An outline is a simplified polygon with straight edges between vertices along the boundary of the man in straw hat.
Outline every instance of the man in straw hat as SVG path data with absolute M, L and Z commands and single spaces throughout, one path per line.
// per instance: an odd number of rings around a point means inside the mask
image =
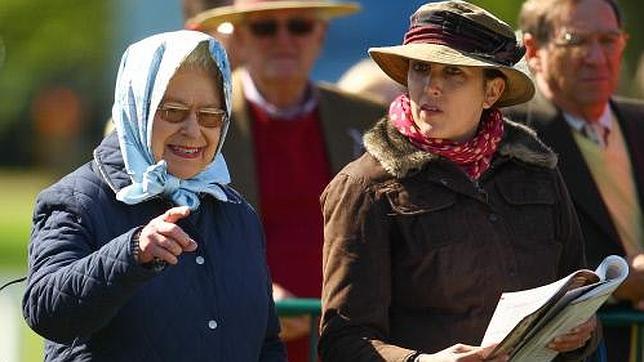
M 530 101 L 535 91 L 530 77 L 515 66 L 525 53 L 508 24 L 481 8 L 461 0 L 426 3 L 413 14 L 402 45 L 371 48 L 368 53 L 388 76 L 406 87 L 406 92 L 391 103 L 388 114 L 364 135 L 365 154 L 339 172 L 322 194 L 325 236 L 323 254 L 324 276 L 320 346 L 323 361 L 503 361 L 516 350 L 493 351 L 494 345 L 479 347 L 502 292 L 527 289 L 554 282 L 585 266 L 583 240 L 575 212 L 557 168 L 557 156 L 526 127 L 505 119 L 498 108 Z M 572 330 L 565 330 L 539 351 L 551 359 L 581 360 L 596 347 L 596 319 L 590 315 Z
M 519 24 L 527 50 L 526 55 L 527 63 L 534 74 L 539 92 L 533 101 L 508 113 L 515 119 L 527 123 L 536 129 L 540 137 L 559 154 L 562 174 L 576 208 L 584 235 L 589 265 L 594 268 L 605 257 L 613 254 L 625 256 L 630 260 L 631 268 L 628 278 L 614 294 L 615 299 L 605 309 L 631 307 L 644 311 L 644 102 L 613 96 L 618 85 L 622 59 L 628 38 L 624 30 L 623 17 L 616 0 L 529 0 L 523 4 L 519 17 Z M 604 333 L 609 361 L 629 361 L 629 349 L 635 351 L 635 344 L 629 345 L 631 326 L 605 328 Z M 633 327 L 633 341 L 637 340 L 637 330 Z
M 310 80 L 310 73 L 322 47 L 330 19 L 355 13 L 359 10 L 358 4 L 303 0 L 295 1 L 237 0 L 230 6 L 218 7 L 201 13 L 188 21 L 202 31 L 218 28 L 224 22 L 234 26 L 232 40 L 244 65 L 233 74 L 233 116 L 225 153 L 235 185 L 261 213 L 267 240 L 267 253 L 277 299 L 287 296 L 320 298 L 321 284 L 322 220 L 319 209 L 319 196 L 333 175 L 362 152 L 361 133 L 384 114 L 384 107 L 372 101 L 342 92 L 331 86 L 316 84 Z M 300 338 L 299 348 L 292 343 L 288 345 L 290 359 L 296 361 L 306 354 L 306 343 L 301 332 L 308 332 L 308 323 L 299 323 L 301 328 L 289 328 L 293 323 L 283 324 L 286 339 Z

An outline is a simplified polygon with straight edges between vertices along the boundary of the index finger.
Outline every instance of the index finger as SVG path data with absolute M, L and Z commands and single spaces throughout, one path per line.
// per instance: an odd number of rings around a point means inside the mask
M 163 222 L 160 226 L 159 224 L 158 232 L 163 235 L 170 238 L 175 242 L 179 244 L 183 251 L 192 251 L 196 250 L 197 246 L 196 242 L 177 224 L 167 222 Z
M 181 206 L 177 207 L 174 207 L 169 209 L 162 215 L 162 219 L 167 222 L 174 223 L 175 223 L 181 219 L 186 217 L 190 215 L 190 211 L 189 207 L 185 206 Z

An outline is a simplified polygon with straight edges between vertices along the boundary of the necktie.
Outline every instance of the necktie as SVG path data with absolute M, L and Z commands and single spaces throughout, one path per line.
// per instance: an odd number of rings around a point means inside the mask
M 581 131 L 582 134 L 589 139 L 604 149 L 607 145 L 608 135 L 609 131 L 604 127 L 600 124 L 596 122 L 591 123 L 589 122 L 584 122 L 584 125 Z

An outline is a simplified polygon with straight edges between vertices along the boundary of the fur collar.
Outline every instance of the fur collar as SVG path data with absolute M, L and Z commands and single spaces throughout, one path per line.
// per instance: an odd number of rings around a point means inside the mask
M 364 144 L 367 152 L 376 158 L 387 172 L 398 178 L 404 177 L 423 168 L 429 162 L 437 160 L 440 156 L 417 149 L 402 135 L 393 127 L 387 118 L 383 118 L 371 129 L 364 136 Z M 555 169 L 557 162 L 557 157 L 554 152 L 538 139 L 535 132 L 526 126 L 504 119 L 504 136 L 497 152 L 498 155 L 519 160 L 527 164 L 544 168 Z

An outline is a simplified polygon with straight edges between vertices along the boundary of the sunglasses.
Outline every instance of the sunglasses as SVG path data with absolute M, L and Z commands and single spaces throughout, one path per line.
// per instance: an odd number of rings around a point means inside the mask
M 201 108 L 196 111 L 197 120 L 200 126 L 208 128 L 217 128 L 222 126 L 226 118 L 226 113 L 223 109 L 215 108 Z M 181 123 L 187 119 L 191 112 L 191 108 L 176 104 L 165 103 L 160 105 L 157 111 L 161 118 L 170 123 Z
M 304 36 L 310 34 L 313 30 L 315 26 L 315 21 L 313 20 L 293 18 L 294 19 L 289 19 L 285 22 L 279 22 L 274 19 L 262 20 L 248 23 L 248 27 L 253 35 L 259 37 L 271 37 L 276 35 L 279 29 L 279 27 L 285 25 L 290 35 L 297 36 Z

